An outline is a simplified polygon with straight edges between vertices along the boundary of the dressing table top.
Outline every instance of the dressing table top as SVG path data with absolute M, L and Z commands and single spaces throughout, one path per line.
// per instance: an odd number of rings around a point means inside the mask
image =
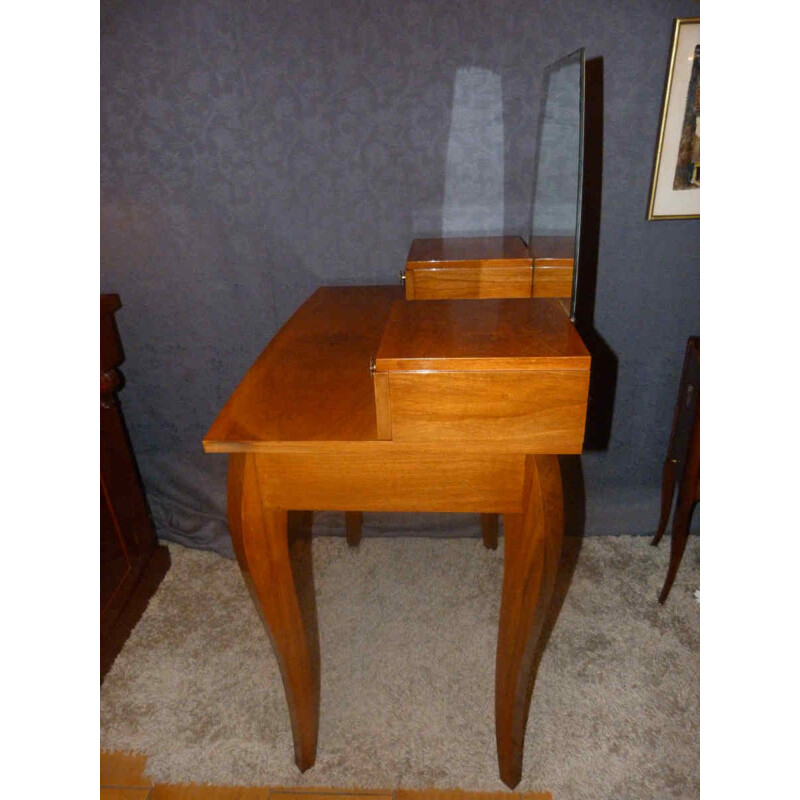
M 556 300 L 458 300 L 405 302 L 400 287 L 374 286 L 370 287 L 321 287 L 306 301 L 267 345 L 222 409 L 203 441 L 205 452 L 232 452 L 335 447 L 379 441 L 371 360 L 377 369 L 568 370 L 589 370 L 590 356 Z

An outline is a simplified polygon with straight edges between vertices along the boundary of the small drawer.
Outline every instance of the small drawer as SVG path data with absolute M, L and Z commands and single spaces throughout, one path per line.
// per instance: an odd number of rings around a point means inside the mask
M 520 237 L 501 236 L 497 237 L 463 237 L 431 239 L 414 239 L 408 254 L 405 273 L 406 299 L 411 300 L 510 298 L 530 298 L 532 293 L 533 260 L 524 241 Z
M 452 442 L 475 447 L 487 442 L 495 447 L 529 453 L 580 453 L 582 445 L 588 397 L 591 357 L 558 300 L 523 298 L 504 298 L 473 302 L 463 299 L 416 302 L 396 301 L 391 309 L 377 353 L 372 363 L 378 438 L 399 443 Z
M 519 298 L 531 297 L 533 271 L 531 265 L 503 265 L 484 264 L 473 266 L 444 266 L 410 269 L 406 271 L 406 299 L 413 300 L 450 299 Z
M 395 442 L 427 442 L 432 441 L 505 443 L 519 447 L 526 452 L 581 453 L 588 397 L 589 369 L 493 372 L 453 372 L 393 373 L 389 375 L 389 405 L 391 437 Z

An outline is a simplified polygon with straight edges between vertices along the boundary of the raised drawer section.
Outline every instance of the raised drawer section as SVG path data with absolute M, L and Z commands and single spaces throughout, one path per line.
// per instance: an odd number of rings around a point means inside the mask
M 582 448 L 588 395 L 589 369 L 547 370 L 448 372 L 398 372 L 389 374 L 390 437 L 396 442 L 457 441 L 474 441 L 513 442 L 523 452 L 580 453 Z
M 406 272 L 406 298 L 410 300 L 510 298 L 525 298 L 531 296 L 533 271 L 531 264 L 515 265 L 483 265 L 470 266 L 442 266 L 411 269 Z

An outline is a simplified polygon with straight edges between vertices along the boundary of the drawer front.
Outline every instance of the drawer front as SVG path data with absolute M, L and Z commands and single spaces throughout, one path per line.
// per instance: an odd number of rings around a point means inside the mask
M 444 372 L 392 373 L 389 377 L 391 436 L 395 442 L 458 441 L 512 443 L 525 453 L 578 453 L 582 450 L 588 395 L 589 369 L 480 372 Z
M 312 459 L 301 453 L 258 453 L 256 459 L 262 503 L 273 508 L 319 508 L 348 511 L 354 507 L 367 511 L 407 511 L 520 513 L 525 460 L 523 454 L 499 453 L 461 453 L 455 458 L 450 454 L 427 452 L 400 445 L 384 452 L 364 452 L 358 459 L 344 458 L 338 452 L 316 453 Z
M 531 296 L 532 278 L 533 274 L 532 267 L 528 265 L 513 265 L 493 266 L 479 265 L 471 266 L 418 268 L 406 270 L 406 298 L 419 300 L 434 299 L 526 298 Z

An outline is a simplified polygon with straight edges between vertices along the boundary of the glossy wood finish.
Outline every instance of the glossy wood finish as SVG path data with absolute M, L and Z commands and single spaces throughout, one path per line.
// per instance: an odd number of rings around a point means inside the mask
M 533 274 L 532 265 L 516 266 L 485 264 L 478 266 L 445 266 L 414 270 L 406 274 L 414 276 L 406 282 L 406 300 L 511 298 L 526 298 L 531 296 Z
M 465 239 L 452 238 L 419 240 L 412 242 L 404 275 L 407 300 L 514 298 L 557 298 L 561 309 L 566 316 L 570 316 L 573 287 L 574 242 L 572 237 L 534 237 L 528 248 L 519 237 L 489 237 Z M 528 451 L 551 450 L 579 452 L 582 445 L 585 408 L 573 420 L 574 428 L 580 428 L 580 444 L 566 437 L 553 439 L 551 429 L 544 438 L 528 443 Z M 380 438 L 392 438 L 391 408 L 387 383 L 379 382 L 376 374 L 376 397 L 381 428 L 388 434 Z M 485 546 L 496 548 L 498 523 L 497 516 L 483 514 L 482 519 L 482 533 Z M 387 369 L 403 367 L 383 362 L 381 366 Z M 423 411 L 424 401 L 415 404 L 414 411 Z
M 231 452 L 231 444 L 242 445 L 241 450 L 264 449 L 287 442 L 338 442 L 373 441 L 378 437 L 373 380 L 369 369 L 370 359 L 376 354 L 391 305 L 403 296 L 401 287 L 323 287 L 316 291 L 277 334 L 257 359 L 224 407 L 203 440 L 206 452 Z
M 269 634 L 282 675 L 294 739 L 295 761 L 302 773 L 315 762 L 319 720 L 319 695 L 320 683 L 318 638 L 301 611 L 301 602 L 290 559 L 287 511 L 266 506 L 260 495 L 256 456 L 236 453 L 230 457 L 228 489 L 228 511 L 231 534 L 237 559 L 249 590 Z
M 468 237 L 422 238 L 413 240 L 407 257 L 407 268 L 414 270 L 444 265 L 479 265 L 489 262 L 495 263 L 499 262 L 511 266 L 530 266 L 531 256 L 525 243 L 519 236 L 503 236 L 501 237 Z
M 102 681 L 169 567 L 170 563 L 169 552 L 165 546 L 159 544 L 149 512 L 133 449 L 127 433 L 121 406 L 116 393 L 124 383 L 119 368 L 125 358 L 114 315 L 121 305 L 118 295 L 102 295 L 100 303 L 100 609 L 100 676 Z
M 391 421 L 390 395 L 389 390 L 389 377 L 387 372 L 382 372 L 373 374 L 376 414 L 377 438 L 381 440 L 391 440 L 392 436 Z
M 439 371 L 544 369 L 551 370 L 589 370 L 591 358 L 573 325 L 557 301 L 550 299 L 488 299 L 479 303 L 462 300 L 446 300 L 421 303 L 396 302 L 391 309 L 375 360 L 376 372 L 434 370 Z
M 475 299 L 513 297 L 522 298 L 532 296 L 533 263 L 524 241 L 518 237 L 475 237 L 467 238 L 413 239 L 406 263 L 406 300 L 452 299 Z
M 534 277 L 533 298 L 571 298 L 573 275 L 573 266 L 561 266 L 541 265 L 534 266 Z
M 396 446 L 377 454 L 359 454 L 353 457 L 333 452 L 320 452 L 311 457 L 305 453 L 265 453 L 257 455 L 261 500 L 270 508 L 296 508 L 304 506 L 335 511 L 348 511 L 354 507 L 367 511 L 492 512 L 502 513 L 520 511 L 524 459 L 520 453 L 459 452 L 455 454 L 440 446 L 437 451 L 430 448 L 418 449 L 413 446 Z
M 557 458 L 552 456 L 528 456 L 526 463 L 522 513 L 504 515 L 505 545 L 504 572 L 496 666 L 496 733 L 500 777 L 512 789 L 520 781 L 525 732 L 535 676 L 533 672 L 536 650 L 555 583 L 563 533 L 563 502 L 560 471 Z
M 376 379 L 385 372 L 389 375 L 389 421 L 386 426 L 395 442 L 483 441 L 512 443 L 519 451 L 531 453 L 577 453 L 582 449 L 588 394 L 590 356 L 559 303 L 554 300 L 495 299 L 477 302 L 461 300 L 418 303 L 398 302 L 393 305 L 376 358 Z
M 376 403 L 376 381 L 381 373 L 370 374 L 370 360 L 378 354 L 380 367 L 400 366 L 409 369 L 456 367 L 462 370 L 483 368 L 491 358 L 495 368 L 553 368 L 588 372 L 591 358 L 557 300 L 485 300 L 478 304 L 470 301 L 439 301 L 431 303 L 401 303 L 407 308 L 438 307 L 447 314 L 409 314 L 406 337 L 398 339 L 405 349 L 392 349 L 393 334 L 383 331 L 393 306 L 403 296 L 400 287 L 326 287 L 314 293 L 256 360 L 202 441 L 206 452 L 343 452 L 365 458 L 391 458 L 395 442 L 387 441 L 391 435 L 388 401 Z M 576 414 L 572 414 L 568 437 L 542 431 L 527 439 L 533 452 L 576 452 Z M 455 450 L 519 452 L 519 447 L 508 436 L 494 442 L 452 441 Z M 462 342 L 467 335 L 476 345 L 472 353 Z M 432 325 L 437 332 L 435 337 L 425 335 L 425 326 Z M 515 334 L 498 336 L 493 331 L 507 328 Z M 565 378 L 572 387 L 580 381 L 574 376 Z M 380 431 L 378 409 L 383 408 Z M 412 332 L 417 319 L 418 335 Z M 448 334 L 447 319 L 452 327 Z
M 392 438 L 396 442 L 477 442 L 502 443 L 509 448 L 528 453 L 581 453 L 584 434 L 589 382 L 589 370 L 553 370 L 485 372 L 476 370 L 472 372 L 446 372 L 390 373 L 390 385 Z
M 590 359 L 557 301 L 444 301 L 407 305 L 393 287 L 343 287 L 318 290 L 281 330 L 246 375 L 203 441 L 207 452 L 229 452 L 229 517 L 238 560 L 271 635 L 284 680 L 298 766 L 305 770 L 315 758 L 319 705 L 318 639 L 299 586 L 309 583 L 310 561 L 302 571 L 291 564 L 286 509 L 311 508 L 346 511 L 350 544 L 356 543 L 361 511 L 462 511 L 483 513 L 485 545 L 496 546 L 497 530 L 486 516 L 506 513 L 507 556 L 498 647 L 497 718 L 499 756 L 503 778 L 512 788 L 520 776 L 522 749 L 519 729 L 531 695 L 519 692 L 532 670 L 528 649 L 538 636 L 537 621 L 544 611 L 562 517 L 557 460 L 549 453 L 580 452 Z M 404 319 L 396 304 L 405 307 L 429 305 L 440 313 L 411 315 L 401 336 L 386 325 L 391 313 L 399 325 Z M 380 372 L 378 365 L 398 368 Z
M 520 298 L 526 297 L 571 299 L 573 290 L 574 242 L 572 237 L 537 236 L 533 238 L 528 248 L 520 237 L 504 237 L 414 239 L 408 255 L 405 272 L 406 300 L 448 299 Z
M 539 236 L 532 239 L 530 248 L 533 259 L 533 287 L 532 296 L 538 298 L 565 298 L 571 301 L 573 288 L 574 250 L 574 238 L 570 236 L 563 237 Z

